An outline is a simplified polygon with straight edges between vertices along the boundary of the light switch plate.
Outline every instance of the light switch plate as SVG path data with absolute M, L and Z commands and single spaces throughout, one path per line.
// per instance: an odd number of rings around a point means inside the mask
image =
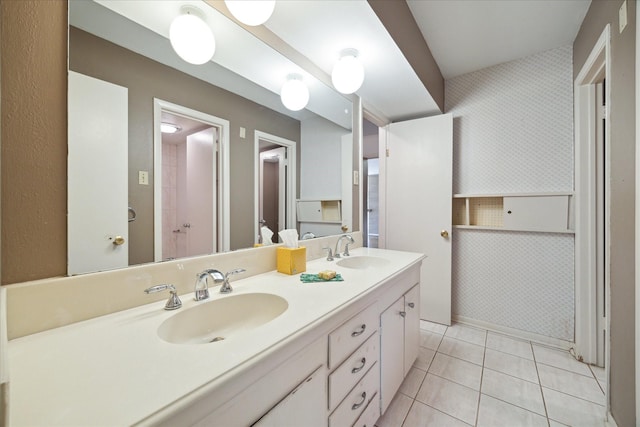
M 359 185 L 359 171 L 355 170 L 354 172 L 353 170 L 353 185 Z
M 139 184 L 142 185 L 147 185 L 149 184 L 148 171 L 139 171 Z
M 240 127 L 239 137 L 243 139 L 246 137 L 246 129 L 244 127 Z
M 619 10 L 619 33 L 622 33 L 625 28 L 627 25 L 627 0 L 625 0 L 622 4 Z

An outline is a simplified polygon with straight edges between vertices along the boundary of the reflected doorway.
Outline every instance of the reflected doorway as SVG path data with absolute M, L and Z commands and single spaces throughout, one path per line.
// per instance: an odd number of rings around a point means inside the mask
M 228 144 L 228 121 L 164 101 L 154 100 L 154 168 L 156 172 L 154 182 L 154 259 L 158 261 L 202 255 L 228 250 L 229 241 L 228 220 L 228 154 L 225 148 Z
M 379 154 L 380 150 L 379 145 L 379 127 L 367 119 L 363 119 L 363 195 L 363 216 L 362 220 L 363 228 L 363 244 L 368 247 L 378 248 L 379 228 Z

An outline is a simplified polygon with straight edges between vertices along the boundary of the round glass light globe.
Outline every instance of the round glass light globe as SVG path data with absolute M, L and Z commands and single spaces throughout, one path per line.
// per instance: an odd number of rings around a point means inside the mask
M 230 11 L 236 19 L 245 24 L 251 26 L 255 26 L 263 24 L 269 19 L 273 12 L 275 7 L 275 0 L 225 0 L 225 3 Z
M 340 93 L 347 94 L 351 94 L 357 91 L 361 86 L 364 80 L 364 68 L 358 59 L 353 56 L 349 55 L 341 57 L 339 61 L 334 66 L 332 72 L 332 82 L 334 86 Z
M 304 108 L 307 104 L 309 100 L 309 91 L 306 85 L 301 80 L 293 79 L 288 81 L 282 86 L 281 93 L 281 99 L 284 106 L 291 111 L 298 111 Z
M 174 19 L 170 27 L 170 41 L 173 48 L 178 55 L 184 60 L 189 63 L 199 65 L 203 64 L 211 60 L 215 51 L 215 40 L 210 27 L 199 17 L 191 14 L 182 14 Z

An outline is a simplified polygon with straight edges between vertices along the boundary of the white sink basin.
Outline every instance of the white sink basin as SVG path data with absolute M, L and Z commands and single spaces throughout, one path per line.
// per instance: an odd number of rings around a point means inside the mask
M 336 262 L 336 265 L 347 268 L 358 269 L 365 269 L 369 268 L 378 267 L 387 264 L 389 261 L 383 258 L 370 256 L 352 256 L 354 257 L 344 258 Z
M 163 322 L 158 329 L 158 336 L 166 342 L 178 344 L 203 344 L 223 341 L 224 339 L 244 333 L 260 326 L 274 319 L 287 310 L 288 304 L 285 299 L 277 295 L 262 293 L 238 294 L 237 295 L 202 303 L 196 306 L 177 313 Z

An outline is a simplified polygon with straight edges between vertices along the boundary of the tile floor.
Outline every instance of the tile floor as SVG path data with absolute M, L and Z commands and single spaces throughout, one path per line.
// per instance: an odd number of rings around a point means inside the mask
M 604 388 L 606 384 L 604 369 L 590 366 L 577 361 L 567 352 L 492 332 L 459 324 L 448 327 L 421 320 L 421 340 L 420 355 L 385 414 L 376 423 L 377 427 L 476 426 L 488 426 L 492 427 L 541 426 L 557 427 L 566 426 L 603 426 L 605 414 Z

